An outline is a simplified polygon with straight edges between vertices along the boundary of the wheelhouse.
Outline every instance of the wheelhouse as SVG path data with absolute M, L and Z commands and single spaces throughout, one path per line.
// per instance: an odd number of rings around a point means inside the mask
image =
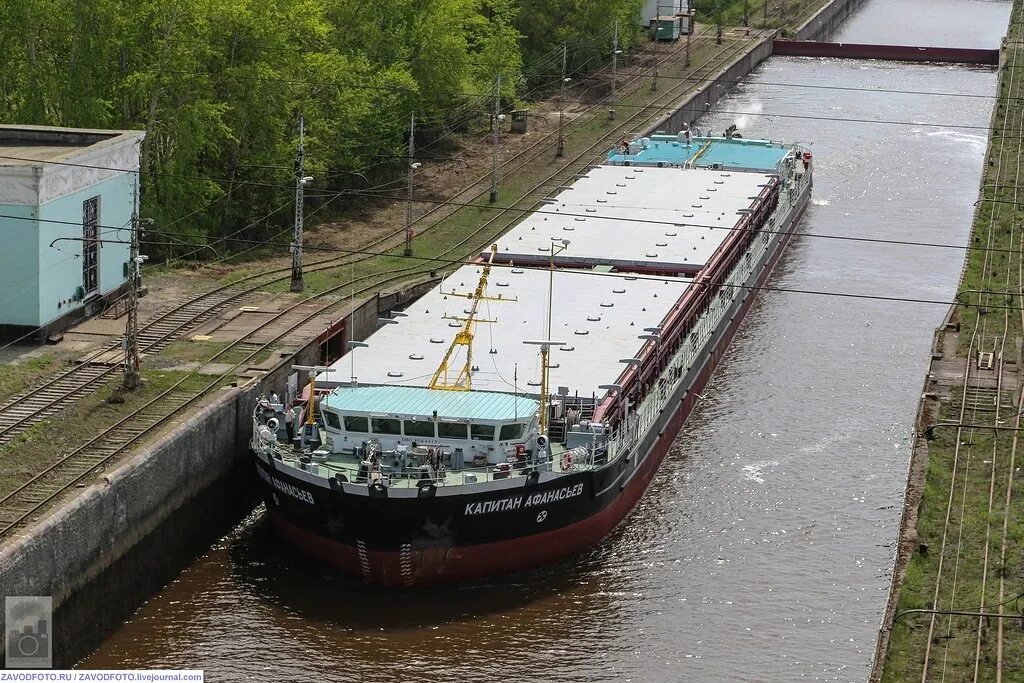
M 455 469 L 472 464 L 498 464 L 533 442 L 536 435 L 539 403 L 531 398 L 494 392 L 468 392 L 437 390 L 427 388 L 394 386 L 338 387 L 320 403 L 320 407 L 327 436 L 327 449 L 333 453 L 350 453 L 369 440 L 376 440 L 385 452 L 401 448 L 439 448 Z

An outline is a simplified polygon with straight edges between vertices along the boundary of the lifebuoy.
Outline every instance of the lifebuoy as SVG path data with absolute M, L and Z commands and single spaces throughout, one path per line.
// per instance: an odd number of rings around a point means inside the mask
M 279 421 L 275 418 L 270 418 L 266 423 L 266 425 L 271 431 L 276 433 L 279 428 Z
M 573 459 L 570 451 L 563 451 L 561 458 L 561 470 L 564 472 L 571 471 L 573 466 Z

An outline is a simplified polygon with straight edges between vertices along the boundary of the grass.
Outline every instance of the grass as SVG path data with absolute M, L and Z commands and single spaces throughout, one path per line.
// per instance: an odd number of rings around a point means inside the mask
M 956 313 L 963 329 L 972 330 L 977 323 L 990 336 L 1002 333 L 1005 316 L 1009 340 L 1023 334 L 1019 312 L 1012 310 L 1008 312 L 998 307 L 1019 307 L 1023 299 L 1017 294 L 982 295 L 979 290 L 1007 290 L 1006 273 L 1010 270 L 1010 286 L 1017 282 L 1017 262 L 1012 250 L 1020 251 L 1022 236 L 1018 228 L 1024 212 L 1015 202 L 1023 200 L 1016 188 L 1022 144 L 1017 129 L 1019 125 L 1019 103 L 1007 100 L 1024 96 L 1024 88 L 1014 82 L 1014 93 L 1009 93 L 1005 69 L 1001 74 L 999 89 L 1000 95 L 993 120 L 993 136 L 986 154 L 982 190 L 975 213 L 971 243 L 979 248 L 969 252 L 958 299 L 968 305 L 958 306 Z M 1019 49 L 1009 49 L 1007 53 L 1007 69 L 1024 67 L 1024 55 Z M 959 351 L 965 354 L 970 344 L 970 335 L 961 334 L 958 343 Z M 1010 28 L 1020 38 L 1019 23 Z M 986 252 L 984 248 L 990 245 L 996 251 Z M 1013 130 L 1005 130 L 1008 122 Z M 1016 2 L 1013 12 L 1018 12 Z M 1006 120 L 1012 114 L 1012 121 Z
M 1003 600 L 1024 590 L 1024 579 L 1020 559 L 1024 544 L 1024 498 L 1018 495 L 1010 503 L 1005 567 L 1000 565 L 1004 507 L 1012 433 L 989 430 L 965 430 L 957 460 L 956 483 L 952 482 L 956 429 L 937 429 L 930 444 L 926 484 L 918 520 L 918 542 L 928 545 L 927 553 L 917 552 L 909 563 L 900 594 L 897 612 L 932 607 L 940 556 L 944 560 L 937 608 L 977 611 L 983 602 L 989 606 L 999 603 L 999 577 L 1005 580 Z M 965 616 L 936 616 L 929 670 L 931 676 L 940 677 L 944 660 L 947 680 L 973 680 L 978 628 L 978 618 Z M 931 617 L 926 614 L 911 614 L 900 619 L 893 629 L 883 680 L 889 682 L 920 680 Z M 1024 644 L 1017 625 L 1011 621 L 1004 624 L 1003 673 L 1010 681 L 1024 678 Z M 985 681 L 994 676 L 996 625 L 993 620 L 983 639 L 980 670 Z M 959 410 L 958 396 L 940 412 L 939 421 L 957 422 Z M 941 544 L 952 483 L 954 493 L 944 551 Z M 989 571 L 983 592 L 981 584 L 987 533 Z M 989 513 L 989 491 L 992 481 L 995 468 L 993 510 Z M 1005 611 L 1016 611 L 1012 604 Z
M 143 387 L 138 391 L 121 395 L 124 399 L 123 403 L 110 402 L 111 396 L 121 393 L 116 383 L 105 386 L 95 393 L 80 400 L 64 411 L 37 424 L 0 449 L 0 496 L 6 495 L 70 452 L 84 444 L 184 378 L 180 391 L 199 391 L 212 380 L 208 377 L 201 377 L 173 371 L 148 370 L 143 372 Z
M 414 245 L 415 260 L 402 258 L 402 245 L 389 250 L 386 255 L 370 258 L 353 266 L 347 265 L 305 274 L 306 296 L 330 291 L 357 278 L 377 274 L 391 274 L 407 268 L 411 274 L 431 269 L 452 271 L 456 266 L 447 261 L 460 261 L 486 247 L 486 243 L 518 222 L 523 215 L 523 211 L 511 211 L 501 216 L 480 235 L 467 240 L 498 213 L 485 194 L 428 227 L 420 227 Z M 617 130 L 634 131 L 637 123 L 626 123 L 625 119 L 672 87 L 680 84 L 679 78 L 690 75 L 730 43 L 717 46 L 714 42 L 694 43 L 690 68 L 684 67 L 682 57 L 661 65 L 660 90 L 652 93 L 646 81 L 618 100 L 619 118 L 609 122 L 604 107 L 599 107 L 596 115 L 589 114 L 566 128 L 564 159 L 557 159 L 551 150 L 540 155 L 535 161 L 513 173 L 507 172 L 498 184 L 499 206 L 513 205 L 521 209 L 529 209 L 544 196 L 555 190 L 554 184 L 548 183 L 545 188 L 511 204 L 559 169 L 562 164 L 588 148 L 597 140 Z M 575 172 L 584 169 L 593 158 L 602 156 L 605 148 L 590 152 L 574 165 Z M 288 290 L 288 281 L 268 285 L 269 292 L 284 292 Z M 555 178 L 568 178 L 573 171 L 560 171 Z M 740 38 L 739 43 L 754 44 L 754 39 Z M 346 292 L 343 287 L 336 292 L 343 297 Z M 431 263 L 428 259 L 442 259 Z
M 41 378 L 51 374 L 58 364 L 56 359 L 51 353 L 29 358 L 19 362 L 0 365 L 0 398 L 13 396 L 25 390 Z
M 999 581 L 1004 580 L 1003 602 L 1024 592 L 1024 499 L 1020 477 L 1015 477 L 1013 494 L 1007 506 L 1006 493 L 1012 470 L 1009 461 L 1015 432 L 965 428 L 958 452 L 955 428 L 939 428 L 929 444 L 925 485 L 917 522 L 918 543 L 927 544 L 927 552 L 914 553 L 899 592 L 897 614 L 908 609 L 931 608 L 935 599 L 940 558 L 943 564 L 938 593 L 938 609 L 974 611 L 1000 603 Z M 1024 232 L 1019 228 L 1024 214 L 1013 202 L 1022 145 L 1016 130 L 1019 120 L 1018 98 L 1024 95 L 1024 88 L 1018 82 L 1010 92 L 1006 69 L 1000 72 L 999 93 L 983 175 L 981 197 L 972 228 L 971 243 L 979 248 L 968 253 L 955 315 L 959 321 L 958 354 L 966 357 L 975 329 L 978 333 L 973 349 L 992 351 L 1005 330 L 1007 342 L 1006 361 L 1018 361 L 1015 340 L 1023 336 L 1021 312 L 998 307 L 1020 307 L 1023 298 L 1016 294 L 981 294 L 977 290 L 1020 290 L 1020 254 Z M 936 680 L 974 680 L 979 628 L 977 617 L 936 615 L 927 675 Z M 882 680 L 888 683 L 922 680 L 931 615 L 911 613 L 894 623 Z M 1024 640 L 1021 636 L 1019 618 L 1003 621 L 1003 680 L 1024 680 Z M 978 680 L 995 679 L 998 619 L 982 628 Z M 1024 56 L 1015 41 L 1021 40 L 1021 23 L 1011 23 L 1007 66 L 1024 67 Z M 958 422 L 962 388 L 939 410 L 938 422 Z M 991 423 L 995 414 L 968 411 L 965 423 Z M 1006 613 L 1018 613 L 1018 607 L 1012 600 L 1003 608 Z M 1024 454 L 1015 455 L 1014 470 L 1021 469 Z M 1019 16 L 1022 0 L 1015 1 L 1011 16 Z M 988 572 L 983 582 L 986 548 Z M 1003 549 L 1004 518 L 1008 526 Z M 984 251 L 986 246 L 1007 251 Z M 1003 409 L 1003 417 L 1015 411 Z M 1005 552 L 1006 565 L 999 561 Z

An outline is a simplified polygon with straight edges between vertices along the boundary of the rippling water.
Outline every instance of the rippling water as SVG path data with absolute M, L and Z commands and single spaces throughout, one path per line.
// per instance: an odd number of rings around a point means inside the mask
M 218 680 L 515 680 L 762 681 L 865 680 L 886 593 L 908 456 L 908 439 L 934 328 L 944 313 L 943 306 L 766 290 L 759 298 L 725 360 L 646 495 L 626 524 L 590 555 L 558 566 L 484 585 L 426 590 L 420 594 L 379 591 L 333 576 L 278 544 L 258 513 L 181 575 L 82 664 L 89 667 L 196 666 Z M 773 57 L 716 110 L 707 125 L 716 131 L 737 120 L 747 135 L 805 141 L 816 155 L 816 185 L 812 204 L 797 238 L 770 282 L 774 288 L 949 301 L 963 260 L 962 250 L 890 245 L 826 238 L 840 236 L 964 244 L 976 195 L 992 99 L 904 94 L 906 90 L 985 95 L 995 92 L 995 74 L 989 69 Z M 888 21 L 890 2 L 876 0 L 850 26 Z M 929 9 L 973 12 L 978 5 L 1001 7 L 1004 27 L 1009 5 L 928 2 Z M 913 125 L 884 125 L 786 116 L 899 121 Z M 786 87 L 785 83 L 849 86 L 863 91 Z M 851 27 L 840 39 L 866 40 Z

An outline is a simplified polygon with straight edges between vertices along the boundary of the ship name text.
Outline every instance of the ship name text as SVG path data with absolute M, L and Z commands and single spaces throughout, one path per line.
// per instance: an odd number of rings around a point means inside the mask
M 270 475 L 261 468 L 257 466 L 257 471 L 263 480 L 277 490 L 289 496 L 309 504 L 315 504 L 312 494 L 284 481 Z
M 578 484 L 548 491 L 509 497 L 501 499 L 484 501 L 466 504 L 465 516 L 473 516 L 499 512 L 504 512 L 544 505 L 554 502 L 566 500 L 581 495 L 584 487 L 583 482 Z

